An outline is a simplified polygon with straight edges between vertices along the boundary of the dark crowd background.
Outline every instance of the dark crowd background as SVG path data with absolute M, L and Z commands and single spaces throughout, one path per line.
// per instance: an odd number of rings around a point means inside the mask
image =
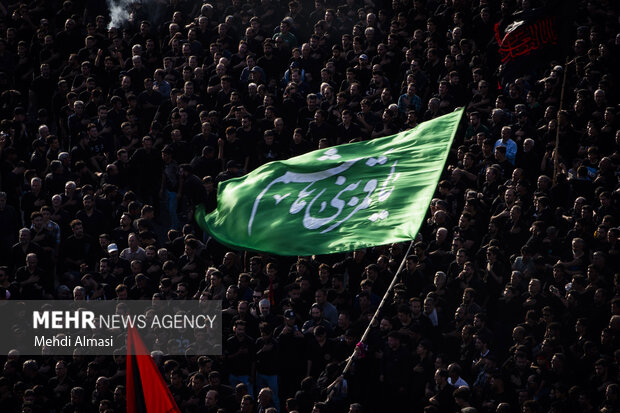
M 109 10 L 104 0 L 66 1 L 35 0 L 21 3 L 0 1 L 0 295 L 8 299 L 169 299 L 224 300 L 224 356 L 166 357 L 162 351 L 186 337 L 163 340 L 153 355 L 181 410 L 187 412 L 505 412 L 619 412 L 620 277 L 618 83 L 620 40 L 618 1 L 574 1 L 574 20 L 558 21 L 568 55 L 520 69 L 524 75 L 510 82 L 502 76 L 493 25 L 514 12 L 544 6 L 544 1 L 383 0 L 309 1 L 240 0 L 207 2 L 155 0 L 134 2 L 115 14 L 119 27 L 108 28 Z M 465 118 L 415 248 L 406 258 L 407 245 L 397 244 L 339 255 L 291 258 L 233 252 L 209 240 L 192 219 L 197 203 L 215 209 L 217 184 L 270 161 L 345 142 L 391 135 L 462 106 L 466 106 Z M 0 378 L 1 412 L 125 412 L 125 353 L 88 359 L 76 351 L 74 357 L 7 355 Z M 403 258 L 407 261 L 394 290 L 346 374 L 341 373 Z M 21 334 L 17 324 L 3 334 Z M 563 77 L 567 76 L 564 98 L 560 103 Z

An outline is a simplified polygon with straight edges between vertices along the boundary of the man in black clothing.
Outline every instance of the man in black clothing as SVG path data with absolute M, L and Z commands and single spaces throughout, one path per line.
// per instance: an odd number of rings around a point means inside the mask
M 421 299 L 417 297 L 410 298 L 410 308 L 411 312 L 412 326 L 417 326 L 419 330 L 423 337 L 429 337 L 433 329 L 432 323 L 431 323 L 429 318 L 423 313 L 423 304 Z
M 304 336 L 298 327 L 296 313 L 291 309 L 284 311 L 284 323 L 275 330 L 274 335 L 279 344 L 279 353 L 282 360 L 286 360 L 286 363 L 282 363 L 280 368 L 281 386 L 281 391 L 283 395 L 293 394 L 296 390 L 296 383 L 300 382 L 304 366 L 304 361 L 303 356 L 299 350 L 304 344 Z
M 78 411 L 83 411 L 88 409 L 89 403 L 87 399 L 86 392 L 83 387 L 75 387 L 71 389 L 70 396 L 70 402 L 65 405 L 61 411 L 63 413 L 70 413 Z
M 342 111 L 341 120 L 342 118 L 342 122 L 338 125 L 336 142 L 337 144 L 348 143 L 354 140 L 362 140 L 362 133 L 361 129 L 357 124 L 353 122 L 353 116 L 350 110 L 346 109 Z
M 253 378 L 255 371 L 255 347 L 253 339 L 246 334 L 246 322 L 242 320 L 237 320 L 234 325 L 233 329 L 234 335 L 229 338 L 225 343 L 224 348 L 224 357 L 227 362 L 228 371 L 230 372 L 228 380 L 229 384 L 233 386 L 239 383 L 244 383 L 251 392 L 252 386 L 250 383 Z
M 97 118 L 93 120 L 100 137 L 103 141 L 105 152 L 109 155 L 113 154 L 115 149 L 114 140 L 114 133 L 116 132 L 108 115 L 108 107 L 104 105 L 99 105 L 97 109 Z
M 120 254 L 118 246 L 113 243 L 108 246 L 107 250 L 109 258 L 109 264 L 111 268 L 112 273 L 119 281 L 124 279 L 131 271 L 131 266 L 129 261 L 122 258 L 120 258 Z
M 94 276 L 96 281 L 104 285 L 109 289 L 113 291 L 120 282 L 116 276 L 112 273 L 112 269 L 109 258 L 101 258 L 99 262 L 99 266 L 98 271 Z M 108 297 L 112 297 L 114 294 L 108 294 Z
M 188 164 L 183 164 L 179 166 L 180 180 L 180 188 L 178 196 L 180 200 L 179 214 L 183 223 L 189 223 L 194 215 L 193 213 L 196 206 L 205 201 L 206 197 L 206 192 L 201 180 L 193 172 L 193 168 Z
M 70 285 L 75 285 L 79 278 L 82 266 L 92 267 L 93 263 L 92 260 L 95 248 L 95 245 L 92 237 L 85 233 L 82 221 L 75 219 L 70 224 L 73 234 L 64 241 L 61 250 L 61 261 L 64 274 L 64 281 Z
M 225 138 L 218 138 L 218 159 L 222 162 L 222 168 L 227 161 L 235 161 L 245 171 L 247 171 L 249 165 L 250 155 L 247 151 L 247 148 L 245 143 L 241 141 L 237 135 L 236 128 L 233 126 L 228 126 L 225 131 Z
M 171 143 L 165 147 L 169 148 L 172 152 L 174 160 L 179 163 L 186 163 L 191 161 L 192 157 L 192 149 L 189 143 L 183 140 L 183 135 L 179 129 L 175 129 L 171 131 Z
M 71 166 L 75 166 L 76 163 L 80 161 L 87 163 L 92 169 L 92 165 L 90 161 L 91 157 L 91 153 L 89 147 L 89 135 L 85 132 L 80 132 L 76 137 L 77 144 L 71 148 Z
M 203 178 L 209 176 L 213 178 L 217 177 L 221 170 L 221 163 L 216 156 L 215 147 L 207 145 L 201 149 L 201 155 L 197 155 L 191 160 L 190 166 L 193 168 L 194 172 L 198 177 Z
M 13 268 L 18 266 L 25 262 L 27 255 L 34 252 L 40 260 L 44 257 L 42 248 L 37 244 L 32 241 L 32 232 L 27 228 L 22 228 L 19 232 L 18 243 L 12 246 L 10 253 L 10 261 Z
M 47 195 L 45 190 L 42 185 L 43 183 L 40 177 L 33 177 L 30 181 L 30 191 L 26 191 L 23 195 L 21 201 L 21 208 L 24 213 L 24 224 L 28 227 L 30 224 L 30 216 L 32 212 L 39 211 L 41 207 L 47 203 Z
M 428 281 L 420 270 L 417 269 L 419 258 L 415 255 L 412 254 L 407 257 L 405 269 L 399 273 L 399 281 L 405 285 L 408 297 L 420 297 L 423 292 L 426 292 L 428 285 Z
M 618 116 L 613 72 L 620 55 L 616 16 L 597 25 L 597 16 L 613 13 L 600 1 L 581 8 L 583 25 L 564 34 L 574 44 L 569 67 L 554 66 L 541 55 L 540 68 L 514 61 L 519 73 L 502 72 L 496 50 L 484 47 L 493 37 L 493 22 L 530 9 L 534 1 L 481 2 L 469 12 L 458 2 L 422 2 L 374 2 L 373 9 L 356 10 L 355 0 L 337 8 L 326 0 L 291 1 L 288 22 L 294 37 L 273 31 L 284 16 L 273 0 L 249 2 L 234 0 L 230 8 L 179 0 L 173 8 L 135 4 L 133 24 L 107 28 L 103 0 L 66 2 L 52 13 L 45 1 L 12 8 L 0 46 L 0 135 L 0 191 L 7 192 L 5 208 L 0 194 L 0 230 L 5 248 L 0 248 L 0 266 L 12 266 L 0 280 L 0 298 L 21 299 L 15 268 L 21 281 L 32 279 L 23 263 L 35 253 L 48 281 L 67 283 L 57 291 L 60 300 L 88 273 L 99 283 L 118 282 L 117 298 L 153 298 L 151 289 L 140 287 L 145 276 L 162 285 L 161 298 L 171 299 L 173 286 L 186 301 L 184 277 L 193 273 L 194 259 L 208 266 L 229 251 L 210 238 L 204 249 L 191 212 L 202 201 L 210 211 L 216 207 L 214 182 L 248 172 L 262 162 L 304 153 L 332 139 L 336 145 L 358 139 L 386 135 L 399 128 L 406 112 L 378 117 L 395 97 L 414 87 L 422 101 L 413 109 L 426 120 L 447 112 L 452 105 L 464 106 L 472 127 L 456 134 L 449 162 L 455 182 L 442 186 L 424 233 L 432 263 L 419 247 L 401 277 L 413 303 L 398 285 L 378 327 L 371 326 L 367 341 L 328 405 L 335 413 L 343 412 L 342 385 L 348 384 L 347 402 L 364 404 L 367 411 L 411 410 L 454 411 L 440 368 L 458 360 L 471 387 L 471 405 L 479 410 L 531 409 L 537 406 L 560 412 L 570 399 L 564 384 L 548 394 L 550 377 L 572 377 L 571 383 L 592 391 L 582 401 L 582 410 L 616 407 L 616 388 L 607 386 L 613 371 L 594 362 L 601 356 L 612 360 L 618 339 L 620 305 L 609 298 L 620 291 L 620 279 L 612 274 L 620 255 L 617 230 Z M 276 365 L 268 339 L 247 358 L 266 357 L 258 376 L 272 377 L 280 372 L 279 398 L 294 396 L 305 373 L 323 377 L 316 388 L 308 378 L 287 410 L 323 412 L 327 385 L 335 379 L 334 363 L 350 356 L 355 338 L 367 325 L 406 249 L 396 243 L 392 250 L 379 246 L 347 255 L 305 257 L 286 280 L 238 256 L 231 275 L 209 277 L 194 299 L 214 280 L 210 290 L 227 298 L 223 330 L 228 339 L 235 320 L 245 320 L 248 335 L 257 338 L 259 319 L 278 326 L 274 336 L 284 365 Z M 215 359 L 197 367 L 194 356 L 156 359 L 184 411 L 237 409 L 247 386 L 222 386 L 214 368 L 228 375 L 239 359 Z M 59 401 L 44 403 L 29 372 L 11 353 L 0 381 L 0 411 L 61 410 L 70 399 L 71 384 L 59 379 L 45 394 Z M 179 165 L 191 161 L 189 173 L 173 171 L 187 227 L 196 229 L 196 246 L 178 263 L 186 241 L 171 231 L 171 242 L 158 250 L 157 239 L 169 229 L 158 198 L 162 173 L 161 148 L 171 143 Z M 99 375 L 112 375 L 113 384 L 124 384 L 124 355 L 115 355 L 117 369 L 104 357 L 89 366 L 90 359 L 76 354 L 65 376 L 85 383 L 65 410 L 124 409 L 125 393 L 120 386 L 107 406 L 99 392 L 90 397 Z M 321 320 L 321 308 L 310 309 L 318 287 L 329 287 L 330 267 L 334 263 L 330 301 L 339 309 L 338 342 L 331 341 Z M 488 314 L 499 373 L 490 357 L 480 358 L 478 377 L 471 377 L 472 358 L 477 358 L 488 335 L 479 312 Z M 500 267 L 522 248 L 528 228 L 533 227 L 530 245 L 540 257 L 518 256 L 511 279 Z M 146 253 L 146 263 L 118 258 L 131 231 Z M 515 165 L 514 145 L 494 158 L 494 144 L 505 127 L 512 127 L 518 151 Z M 399 349 L 405 348 L 404 333 L 408 333 L 420 360 L 416 367 Z M 514 332 L 514 344 L 526 347 L 521 358 L 502 360 Z M 457 313 L 440 338 L 434 309 L 443 314 Z M 84 196 L 93 196 L 104 219 L 81 209 Z M 52 223 L 30 218 L 52 200 Z M 257 413 L 273 407 L 271 389 L 262 391 Z M 185 373 L 198 370 L 203 377 L 192 381 L 192 396 L 185 393 Z M 257 258 L 287 269 L 293 262 L 275 255 Z M 384 363 L 395 376 L 385 375 L 386 393 L 376 395 Z M 53 233 L 60 250 L 57 261 L 46 258 L 53 248 L 48 232 Z M 43 357 L 40 374 L 50 376 L 55 361 Z M 305 337 L 294 328 L 308 321 L 315 334 Z M 110 233 L 96 249 L 91 235 Z M 78 144 L 91 122 L 95 124 L 85 145 Z M 569 70 L 564 97 L 560 97 L 563 70 Z M 393 329 L 401 333 L 400 347 L 388 335 Z M 85 276 L 86 297 L 97 287 Z M 174 130 L 181 131 L 180 144 L 169 141 Z M 230 159 L 238 167 L 218 175 Z M 339 83 L 341 94 L 334 100 L 331 88 Z M 577 320 L 593 308 L 589 323 Z M 554 353 L 568 351 L 569 364 Z M 419 404 L 411 404 L 415 391 L 420 390 Z M 410 115 L 405 126 L 414 127 L 417 119 Z M 223 135 L 232 126 L 236 140 Z M 553 149 L 559 149 L 558 165 L 554 165 Z M 74 18 L 84 13 L 84 28 Z M 561 147 L 553 148 L 559 130 Z M 475 329 L 486 331 L 474 341 Z M 561 259 L 551 276 L 549 267 Z M 216 154 L 222 137 L 222 157 Z M 197 340 L 198 353 L 206 347 Z
M 313 115 L 313 120 L 308 123 L 308 130 L 306 136 L 306 138 L 313 146 L 318 147 L 319 142 L 323 139 L 327 140 L 330 146 L 335 143 L 333 138 L 334 132 L 333 126 L 327 122 L 327 111 L 318 108 Z
M 70 395 L 70 391 L 74 383 L 72 378 L 69 376 L 66 362 L 62 360 L 56 363 L 55 368 L 55 376 L 50 378 L 46 386 L 51 395 L 54 400 L 53 404 L 57 409 L 61 408 L 64 401 L 68 399 Z
M 189 396 L 189 390 L 185 384 L 183 380 L 183 373 L 177 369 L 170 372 L 170 383 L 168 387 L 174 399 L 178 405 L 182 405 Z
M 265 39 L 263 46 L 263 56 L 258 59 L 256 63 L 259 67 L 263 69 L 267 78 L 266 81 L 269 82 L 273 80 L 277 81 L 280 73 L 280 67 L 281 65 L 279 60 L 274 53 L 274 49 L 272 41 L 269 39 Z
M 409 390 L 411 383 L 413 364 L 411 356 L 408 350 L 401 345 L 401 336 L 397 331 L 393 331 L 388 335 L 387 342 L 387 348 L 383 351 L 383 355 L 381 361 L 381 373 L 378 380 L 382 383 L 384 398 L 386 405 L 386 410 L 397 409 L 407 405 Z
M 434 379 L 436 388 L 436 392 L 434 396 L 430 398 L 429 402 L 438 408 L 440 412 L 454 412 L 454 402 L 453 393 L 456 388 L 448 383 L 448 371 L 444 368 L 440 368 L 435 372 Z
M 105 217 L 101 211 L 95 209 L 95 203 L 93 195 L 85 195 L 83 198 L 83 204 L 84 208 L 77 212 L 76 219 L 79 219 L 82 223 L 85 233 L 94 238 L 105 232 L 107 226 Z
M 135 232 L 135 229 L 132 225 L 132 221 L 131 216 L 127 213 L 123 213 L 120 219 L 119 226 L 114 229 L 111 234 L 112 235 L 112 239 L 115 244 L 120 251 L 121 251 L 128 247 L 127 240 L 130 233 Z
M 279 345 L 278 341 L 273 337 L 273 329 L 267 322 L 263 322 L 259 327 L 261 336 L 256 341 L 256 380 L 255 384 L 257 388 L 269 387 L 273 392 L 273 400 L 275 405 L 279 406 L 278 387 L 278 379 L 280 362 Z
M 158 206 L 159 204 L 156 198 L 160 188 L 159 181 L 161 175 L 162 163 L 160 153 L 153 148 L 153 138 L 145 135 L 142 139 L 142 147 L 136 150 L 129 160 L 133 179 L 131 187 L 135 189 L 137 195 L 146 203 L 150 205 Z
M 0 192 L 0 226 L 3 230 L 0 234 L 0 259 L 4 262 L 8 262 L 10 249 L 16 240 L 16 236 L 21 220 L 16 210 L 13 206 L 7 204 L 7 194 L 4 192 Z
M 32 221 L 31 230 L 32 240 L 43 249 L 42 266 L 48 266 L 51 262 L 54 255 L 57 251 L 57 238 L 58 234 L 55 234 L 45 223 L 42 212 L 33 212 L 31 215 L 31 223 Z M 48 206 L 43 208 L 49 208 Z
M 147 68 L 143 65 L 142 58 L 140 55 L 134 55 L 131 60 L 132 64 L 132 68 L 128 70 L 127 74 L 131 79 L 131 84 L 133 85 L 137 92 L 141 92 L 144 88 L 144 81 L 149 75 Z
M 51 274 L 47 274 L 38 266 L 39 260 L 36 254 L 31 253 L 26 256 L 25 266 L 19 268 L 15 274 L 15 282 L 19 285 L 20 295 L 21 299 L 31 300 L 42 299 L 49 296 L 50 291 L 53 289 L 53 279 L 51 278 Z
M 304 131 L 308 130 L 308 126 L 314 119 L 314 114 L 319 108 L 317 95 L 313 93 L 309 93 L 306 98 L 306 106 L 302 107 L 298 112 L 297 121 L 297 126 L 301 127 Z
M 35 105 L 35 108 L 39 109 L 43 108 L 49 111 L 51 108 L 51 101 L 54 94 L 56 83 L 51 74 L 51 68 L 49 64 L 45 63 L 40 65 L 40 75 L 34 78 L 34 79 L 30 85 L 29 96 L 31 98 L 31 102 Z
M 217 148 L 217 137 L 212 131 L 211 125 L 208 121 L 204 121 L 201 125 L 201 132 L 193 137 L 191 141 L 192 149 L 196 154 L 203 150 L 205 146 L 209 146 L 213 148 Z
M 89 120 L 85 113 L 85 106 L 83 101 L 78 100 L 73 103 L 73 109 L 74 113 L 69 116 L 67 121 L 68 131 L 70 138 L 69 142 L 69 146 L 78 145 L 79 140 L 81 135 L 86 134 L 87 127 Z

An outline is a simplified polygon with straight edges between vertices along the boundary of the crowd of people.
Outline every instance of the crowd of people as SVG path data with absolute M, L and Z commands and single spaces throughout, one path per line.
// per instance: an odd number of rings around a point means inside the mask
M 620 62 L 619 3 L 607 0 L 575 0 L 575 20 L 559 22 L 567 29 L 568 56 L 526 68 L 516 80 L 501 75 L 495 24 L 515 12 L 550 5 L 545 0 L 313 0 L 124 1 L 0 2 L 0 297 L 12 300 L 223 300 L 223 355 L 175 357 L 152 353 L 181 412 L 421 412 L 540 413 L 620 411 L 620 230 L 618 69 Z M 243 175 L 268 162 L 343 143 L 389 136 L 461 107 L 467 109 L 426 220 L 410 252 L 406 243 L 325 256 L 286 257 L 229 250 L 202 232 L 193 217 L 197 204 L 213 211 L 219 182 Z M 125 412 L 125 355 L 121 350 L 108 357 L 22 355 L 14 351 L 5 356 L 0 381 L 1 412 Z M 373 324 L 368 326 L 394 276 L 398 280 Z M 349 370 L 342 371 L 356 348 Z

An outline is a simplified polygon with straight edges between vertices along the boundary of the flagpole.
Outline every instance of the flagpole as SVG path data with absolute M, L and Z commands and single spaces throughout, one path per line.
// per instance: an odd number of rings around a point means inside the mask
M 557 177 L 559 165 L 559 149 L 560 127 L 560 117 L 564 98 L 565 88 L 568 70 L 568 58 L 566 58 L 566 62 L 564 68 L 564 73 L 562 85 L 561 92 L 559 107 L 557 114 L 556 136 L 555 143 L 554 161 L 553 178 L 553 185 L 555 185 L 557 181 Z
M 401 262 L 399 267 L 392 280 L 380 303 L 371 320 L 368 326 L 364 332 L 360 341 L 361 344 L 366 340 L 370 330 L 377 318 L 390 293 L 394 286 L 401 272 L 405 265 L 408 256 L 414 244 L 415 239 L 411 241 L 408 248 Z M 345 366 L 341 375 L 332 385 L 342 378 L 348 371 L 351 367 L 353 360 L 359 349 L 357 345 L 354 350 L 352 355 L 348 358 L 346 366 Z

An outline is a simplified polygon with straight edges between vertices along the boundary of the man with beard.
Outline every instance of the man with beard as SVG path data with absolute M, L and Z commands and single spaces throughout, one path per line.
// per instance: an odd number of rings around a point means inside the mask
M 127 241 L 129 234 L 135 231 L 132 225 L 132 221 L 131 216 L 127 213 L 123 213 L 120 220 L 120 226 L 115 228 L 112 232 L 112 238 L 113 240 L 121 251 L 127 247 Z
M 85 232 L 92 237 L 96 237 L 105 231 L 105 217 L 99 210 L 95 209 L 95 201 L 93 195 L 85 195 L 83 198 L 83 206 L 85 207 L 76 214 L 76 219 L 78 219 L 82 222 Z
M 271 309 L 271 305 L 269 299 L 261 299 L 258 303 L 258 313 L 256 317 L 255 317 L 257 321 L 260 325 L 260 323 L 267 322 L 272 329 L 281 324 L 281 317 L 274 314 Z
M 258 59 L 256 63 L 261 68 L 262 68 L 267 78 L 266 81 L 277 80 L 280 72 L 280 61 L 273 52 L 274 47 L 273 42 L 269 39 L 265 39 L 263 46 L 263 56 Z
M 338 319 L 338 311 L 332 303 L 328 301 L 327 296 L 327 292 L 322 289 L 318 289 L 315 294 L 315 301 L 321 309 L 324 317 L 330 323 L 332 328 L 336 326 Z
M 70 224 L 73 234 L 65 240 L 60 254 L 63 267 L 68 284 L 73 284 L 77 282 L 77 278 L 83 265 L 91 266 L 94 250 L 94 242 L 92 237 L 85 233 L 82 221 L 78 219 L 74 219 Z
M 330 322 L 323 317 L 323 313 L 321 307 L 316 303 L 312 305 L 310 312 L 310 318 L 303 324 L 302 329 L 303 334 L 309 334 L 316 330 L 320 326 L 324 328 L 331 335 L 332 330 Z
M 229 382 L 231 386 L 235 386 L 239 383 L 244 383 L 250 392 L 253 387 L 250 383 L 250 379 L 254 376 L 255 370 L 255 363 L 254 359 L 255 355 L 253 339 L 246 334 L 246 323 L 242 320 L 236 320 L 233 329 L 234 334 L 226 340 L 224 348 L 224 357 L 229 368 Z
M 97 282 L 105 284 L 109 286 L 113 291 L 119 283 L 120 283 L 117 278 L 112 272 L 112 268 L 110 264 L 110 259 L 106 257 L 107 258 L 101 258 L 99 262 L 99 270 L 97 274 L 95 274 L 95 278 Z M 108 295 L 108 297 L 112 297 L 113 295 Z

